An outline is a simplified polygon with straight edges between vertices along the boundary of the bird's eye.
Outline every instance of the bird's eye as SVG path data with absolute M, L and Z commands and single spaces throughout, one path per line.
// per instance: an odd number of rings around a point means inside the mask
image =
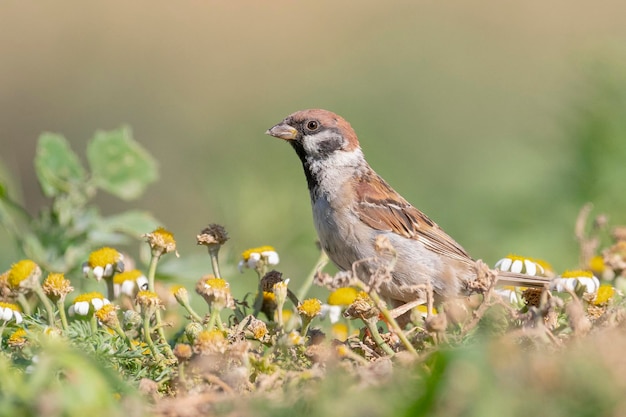
M 314 131 L 318 129 L 319 127 L 319 123 L 315 120 L 309 120 L 306 124 L 307 129 L 311 131 Z

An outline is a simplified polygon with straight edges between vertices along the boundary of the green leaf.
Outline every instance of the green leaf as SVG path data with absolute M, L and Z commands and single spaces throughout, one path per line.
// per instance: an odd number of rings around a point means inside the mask
M 39 138 L 34 162 L 36 171 L 42 190 L 46 196 L 51 197 L 67 192 L 73 184 L 84 182 L 86 177 L 86 173 L 77 155 L 73 152 L 65 138 L 61 135 L 50 133 L 43 133 Z
M 122 199 L 129 200 L 139 197 L 150 183 L 155 181 L 158 177 L 156 161 L 141 145 L 132 138 L 131 130 L 126 126 L 114 131 L 98 131 L 87 147 L 87 156 L 92 172 L 93 180 L 97 186 Z

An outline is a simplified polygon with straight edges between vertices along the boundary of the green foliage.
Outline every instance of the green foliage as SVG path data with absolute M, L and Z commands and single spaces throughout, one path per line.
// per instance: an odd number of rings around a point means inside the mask
M 156 163 L 149 153 L 134 140 L 128 127 L 124 127 L 116 131 L 107 132 L 101 131 L 97 132 L 87 148 L 87 155 L 92 171 L 92 176 L 94 184 L 116 196 L 125 200 L 131 200 L 139 197 L 147 185 L 157 179 Z
M 0 416 L 62 416 L 95 415 L 122 416 L 130 410 L 136 415 L 144 415 L 139 398 L 125 381 L 111 368 L 104 365 L 92 356 L 70 346 L 63 340 L 48 340 L 35 358 L 27 362 L 28 366 L 17 366 L 5 355 L 0 355 Z M 124 396 L 124 402 L 120 401 L 120 396 Z
M 578 203 L 592 202 L 603 211 L 614 207 L 614 211 L 607 213 L 615 216 L 621 221 L 626 221 L 623 208 L 626 204 L 626 195 L 623 191 L 625 187 L 626 171 L 626 66 L 610 66 L 598 63 L 591 68 L 587 77 L 588 85 L 585 89 L 573 115 L 574 120 L 571 126 L 572 147 L 574 158 L 569 184 Z
M 130 128 L 121 128 L 110 132 L 99 131 L 88 144 L 87 155 L 91 171 L 86 171 L 64 137 L 58 134 L 44 133 L 39 138 L 35 160 L 35 168 L 40 185 L 45 195 L 51 198 L 51 205 L 40 210 L 36 217 L 31 218 L 18 202 L 11 198 L 3 183 L 0 187 L 0 222 L 8 231 L 26 256 L 48 270 L 65 273 L 77 268 L 94 248 L 105 245 L 117 245 L 126 244 L 157 225 L 157 221 L 147 212 L 133 210 L 107 217 L 101 215 L 91 203 L 99 188 L 125 200 L 139 197 L 146 187 L 157 178 L 156 163 L 146 150 L 132 138 Z

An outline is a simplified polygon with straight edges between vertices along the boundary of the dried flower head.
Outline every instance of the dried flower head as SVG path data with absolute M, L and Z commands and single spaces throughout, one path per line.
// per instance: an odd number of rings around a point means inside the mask
M 40 267 L 33 261 L 29 259 L 24 259 L 12 265 L 7 280 L 9 285 L 12 290 L 24 291 L 31 290 L 38 285 L 42 273 Z
M 150 291 L 146 290 L 143 290 L 138 292 L 136 299 L 137 304 L 141 306 L 143 310 L 144 309 L 154 311 L 159 308 L 163 308 L 163 304 L 161 300 L 155 292 Z
M 369 296 L 366 292 L 360 291 L 357 295 L 354 302 L 350 305 L 344 314 L 348 317 L 352 319 L 360 318 L 365 319 L 376 317 L 379 315 L 379 311 L 376 307 L 373 300 Z
M 183 362 L 188 360 L 192 357 L 193 353 L 192 348 L 189 344 L 183 343 L 177 343 L 174 348 L 173 350 L 173 354 L 175 355 L 179 362 Z
M 117 311 L 119 307 L 112 304 L 107 304 L 95 312 L 96 318 L 103 324 L 110 328 L 117 328 L 120 326 L 119 319 L 117 315 Z
M 12 292 L 11 288 L 8 282 L 8 279 L 10 270 L 8 270 L 3 273 L 0 273 L 0 299 L 5 300 L 11 298 Z
M 193 349 L 195 353 L 202 355 L 214 354 L 219 353 L 221 354 L 226 352 L 228 345 L 228 343 L 222 331 L 216 329 L 212 330 L 202 330 L 197 336 L 194 341 Z
M 264 339 L 268 332 L 267 325 L 261 320 L 251 317 L 249 322 L 247 326 L 247 330 L 251 331 L 252 337 L 260 341 Z
M 75 298 L 73 304 L 69 307 L 68 311 L 71 316 L 77 315 L 82 316 L 89 316 L 95 312 L 99 310 L 105 305 L 110 304 L 110 301 L 104 297 L 101 293 L 97 292 L 91 292 L 89 293 L 85 293 L 80 295 Z
M 273 291 L 274 285 L 279 282 L 283 282 L 282 273 L 275 270 L 273 270 L 266 273 L 261 279 L 260 283 L 261 287 L 264 292 L 269 292 Z
M 521 292 L 521 296 L 526 305 L 534 307 L 540 306 L 543 289 L 535 288 L 529 288 Z
M 626 241 L 626 226 L 615 226 L 611 232 L 611 235 L 615 242 L 621 241 Z
M 273 293 L 274 293 L 277 305 L 281 309 L 287 299 L 288 291 L 288 284 L 291 279 L 286 279 L 286 280 L 275 283 L 272 289 Z
M 134 297 L 138 291 L 147 289 L 148 284 L 148 280 L 140 270 L 134 269 L 119 273 L 113 278 L 114 288 L 114 296 L 119 298 L 120 294 L 124 294 L 130 297 Z
M 24 347 L 27 343 L 27 334 L 25 330 L 20 328 L 11 334 L 7 341 L 8 345 L 13 348 L 20 349 Z
M 230 291 L 229 283 L 223 279 L 214 276 L 210 274 L 199 280 L 196 286 L 196 292 L 203 297 L 208 304 L 213 307 L 218 309 L 227 308 L 233 309 L 235 307 L 234 300 Z
M 83 272 L 85 276 L 88 276 L 91 271 L 93 275 L 99 282 L 103 278 L 110 278 L 117 272 L 122 272 L 124 269 L 124 258 L 122 254 L 115 249 L 108 247 L 104 247 L 92 252 L 89 257 L 87 262 L 83 263 Z
M 155 255 L 160 256 L 163 254 L 171 252 L 175 252 L 176 256 L 180 256 L 176 250 L 176 242 L 173 234 L 169 231 L 162 227 L 160 227 L 150 233 L 145 234 L 143 235 Z
M 46 295 L 55 302 L 60 300 L 64 300 L 67 295 L 75 289 L 71 286 L 71 282 L 67 279 L 63 273 L 50 273 L 44 281 L 43 284 L 43 290 Z
M 321 310 L 322 304 L 320 300 L 315 298 L 311 298 L 305 300 L 298 305 L 297 309 L 300 315 L 305 317 L 312 318 L 316 317 L 321 314 Z
M 229 238 L 227 233 L 224 227 L 218 224 L 211 224 L 201 231 L 199 235 L 197 235 L 197 245 L 204 245 L 209 247 L 214 246 L 220 246 L 224 244 Z
M 4 321 L 5 323 L 9 321 L 14 321 L 16 324 L 20 324 L 23 320 L 21 312 L 21 308 L 16 304 L 4 302 L 0 301 L 0 320 Z

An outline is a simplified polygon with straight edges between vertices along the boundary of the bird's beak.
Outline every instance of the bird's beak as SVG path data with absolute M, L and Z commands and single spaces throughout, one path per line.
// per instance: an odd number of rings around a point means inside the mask
M 288 140 L 292 140 L 296 138 L 297 134 L 297 130 L 291 126 L 284 123 L 281 123 L 274 126 L 265 132 L 267 134 L 281 139 Z

